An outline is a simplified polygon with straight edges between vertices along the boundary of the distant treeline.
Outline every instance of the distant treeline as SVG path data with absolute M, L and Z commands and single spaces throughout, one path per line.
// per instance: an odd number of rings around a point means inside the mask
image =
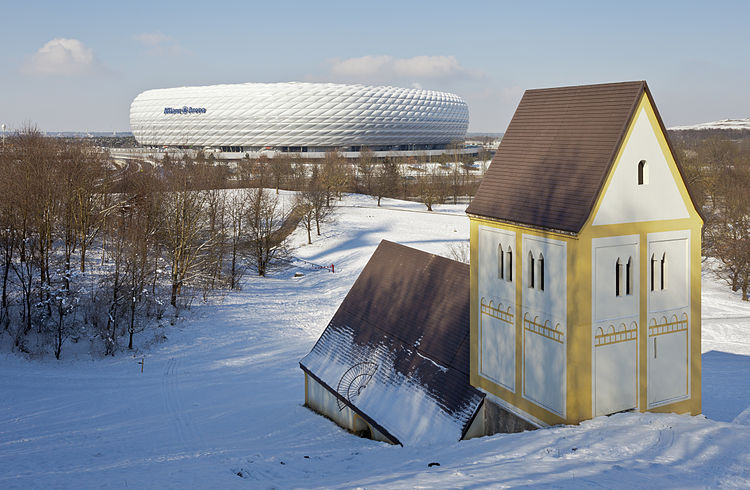
M 741 291 L 743 300 L 747 300 L 750 292 L 750 130 L 692 130 L 688 131 L 671 131 L 670 136 L 686 175 L 687 184 L 704 217 L 703 242 L 703 255 L 715 259 L 715 272 L 729 284 L 733 291 Z

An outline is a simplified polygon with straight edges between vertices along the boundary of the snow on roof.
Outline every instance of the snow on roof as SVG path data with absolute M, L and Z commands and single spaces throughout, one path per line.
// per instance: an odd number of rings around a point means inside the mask
M 382 241 L 311 352 L 300 361 L 300 366 L 320 380 L 349 404 L 368 417 L 403 444 L 428 444 L 458 441 L 485 396 L 469 384 L 469 269 L 467 265 L 390 242 Z

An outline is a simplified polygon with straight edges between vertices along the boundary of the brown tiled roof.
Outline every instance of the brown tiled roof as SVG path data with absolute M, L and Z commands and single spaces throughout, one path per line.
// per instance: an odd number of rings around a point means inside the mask
M 411 417 L 407 391 L 419 386 L 444 413 L 456 420 L 454 440 L 458 440 L 483 398 L 483 394 L 471 386 L 469 379 L 469 315 L 470 310 L 469 265 L 383 240 L 354 284 L 311 352 L 300 361 L 301 367 L 317 376 L 334 392 L 345 369 L 363 362 L 372 362 L 381 366 L 372 382 L 391 385 L 396 390 L 403 390 L 403 407 L 398 399 L 388 414 L 372 412 L 377 408 L 353 400 L 352 404 L 402 442 L 411 442 L 412 435 L 400 432 L 393 418 Z
M 645 81 L 616 83 L 529 90 L 525 92 L 486 174 L 475 196 L 467 209 L 467 213 L 540 227 L 571 232 L 579 232 L 591 211 L 626 132 L 628 124 L 642 93 L 648 90 Z

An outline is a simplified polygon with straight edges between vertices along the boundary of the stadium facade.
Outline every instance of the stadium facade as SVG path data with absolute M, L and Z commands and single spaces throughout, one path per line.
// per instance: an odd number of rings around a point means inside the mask
M 364 145 L 375 151 L 439 150 L 456 141 L 464 141 L 469 121 L 468 105 L 459 96 L 449 93 L 409 88 L 321 83 L 286 82 L 282 83 L 249 83 L 147 90 L 138 95 L 131 104 L 130 121 L 132 132 L 138 142 L 145 146 L 172 147 L 219 150 L 223 152 L 256 152 L 270 149 L 285 152 L 322 152 L 334 149 L 344 152 L 358 152 Z

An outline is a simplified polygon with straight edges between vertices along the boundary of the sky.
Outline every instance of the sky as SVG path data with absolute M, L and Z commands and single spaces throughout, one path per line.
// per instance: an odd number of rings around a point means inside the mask
M 189 1 L 29 1 L 0 0 L 0 121 L 12 130 L 32 123 L 44 131 L 129 131 L 129 104 L 142 91 L 155 88 L 224 83 L 294 81 L 353 83 L 413 87 L 452 92 L 467 100 L 470 112 L 470 132 L 504 132 L 525 89 L 629 80 L 647 80 L 667 127 L 725 119 L 750 117 L 750 27 L 750 2 L 586 1 L 377 1 Z

